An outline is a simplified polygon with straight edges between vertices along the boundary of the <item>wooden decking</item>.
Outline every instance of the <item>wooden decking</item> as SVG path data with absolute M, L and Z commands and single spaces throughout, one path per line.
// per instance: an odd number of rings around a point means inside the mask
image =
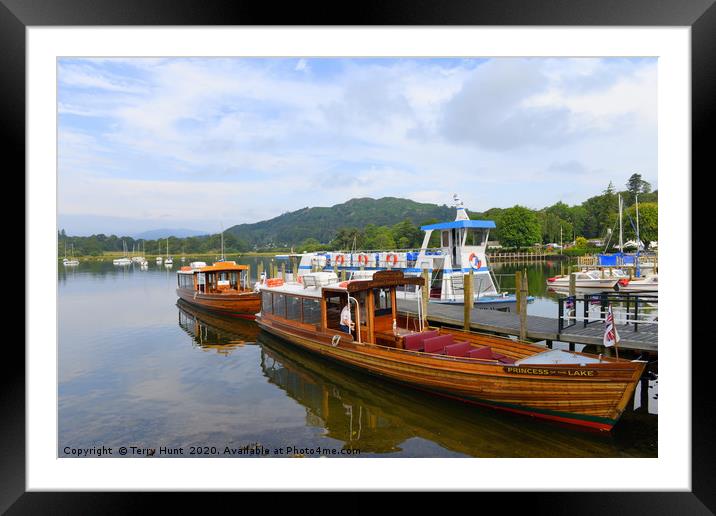
M 557 318 L 552 318 L 537 316 L 527 316 L 527 338 L 537 341 L 559 341 L 579 344 L 602 345 L 604 329 L 602 323 L 596 322 L 584 327 L 581 321 L 574 325 L 564 329 L 560 334 Z M 477 331 L 485 331 L 505 335 L 519 336 L 519 314 L 490 310 L 473 308 L 471 314 L 471 328 Z M 621 339 L 619 345 L 620 349 L 631 349 L 656 353 L 658 349 L 658 325 L 643 324 L 638 326 L 638 332 L 635 332 L 632 325 L 616 325 Z M 428 304 L 428 320 L 434 323 L 463 326 L 463 306 L 432 303 Z M 413 318 L 417 312 L 417 301 L 398 299 L 397 304 L 399 312 L 409 313 Z

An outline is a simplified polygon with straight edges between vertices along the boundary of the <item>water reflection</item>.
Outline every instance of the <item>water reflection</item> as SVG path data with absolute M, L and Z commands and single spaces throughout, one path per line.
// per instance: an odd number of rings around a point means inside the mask
M 612 434 L 595 434 L 438 398 L 342 367 L 295 348 L 258 330 L 254 322 L 219 317 L 178 302 L 175 294 L 176 274 L 150 262 L 149 271 L 140 271 L 139 267 L 114 268 L 111 262 L 82 262 L 76 271 L 60 269 L 58 313 L 59 347 L 58 426 L 59 456 L 67 456 L 63 446 L 170 446 L 211 445 L 220 449 L 254 443 L 270 448 L 292 445 L 361 450 L 360 456 L 414 457 L 656 457 L 656 416 L 649 413 L 655 408 L 655 382 L 638 391 L 634 402 L 639 408 L 626 414 Z
M 347 369 L 307 354 L 263 332 L 258 337 L 262 346 L 261 367 L 268 379 L 305 407 L 307 424 L 325 429 L 326 435 L 344 442 L 344 448 L 358 448 L 364 453 L 390 454 L 405 451 L 406 442 L 416 439 L 437 444 L 449 454 L 478 457 L 583 457 L 630 456 L 633 451 L 622 447 L 620 436 L 594 433 L 474 407 L 416 392 L 407 388 Z M 420 452 L 411 445 L 411 453 Z M 635 413 L 637 421 L 641 415 Z
M 196 346 L 206 351 L 212 351 L 224 355 L 230 354 L 232 350 L 247 344 L 253 344 L 259 331 L 258 326 L 253 322 L 241 320 L 233 320 L 222 318 L 195 308 L 182 300 L 177 301 L 179 326 L 191 336 Z

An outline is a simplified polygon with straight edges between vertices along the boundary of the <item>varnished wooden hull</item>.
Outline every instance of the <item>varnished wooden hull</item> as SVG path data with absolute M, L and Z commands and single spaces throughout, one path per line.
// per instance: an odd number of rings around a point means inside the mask
M 254 320 L 261 307 L 261 297 L 259 293 L 252 292 L 240 293 L 206 294 L 200 293 L 193 290 L 182 288 L 177 288 L 176 291 L 178 296 L 187 303 L 194 305 L 203 309 L 227 316 Z
M 367 372 L 429 392 L 474 404 L 551 420 L 609 431 L 618 421 L 632 395 L 645 366 L 643 362 L 618 361 L 612 360 L 584 366 L 574 365 L 516 366 L 473 359 L 448 357 L 400 350 L 379 346 L 359 344 L 344 337 L 337 346 L 331 346 L 330 335 L 307 331 L 287 324 L 278 319 L 257 317 L 257 322 L 262 329 L 302 348 Z M 500 353 L 517 358 L 534 351 L 535 346 L 492 337 L 460 332 L 459 340 L 469 340 L 477 344 L 497 346 L 499 339 Z M 457 333 L 460 331 L 443 329 L 442 333 Z

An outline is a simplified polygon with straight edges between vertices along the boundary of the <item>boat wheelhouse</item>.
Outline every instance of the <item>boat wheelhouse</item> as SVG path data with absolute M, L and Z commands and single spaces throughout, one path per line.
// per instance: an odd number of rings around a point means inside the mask
M 281 279 L 261 288 L 262 306 L 257 321 L 261 328 L 293 345 L 366 372 L 436 394 L 478 405 L 609 431 L 621 416 L 645 367 L 645 362 L 548 349 L 541 346 L 505 338 L 453 329 L 426 327 L 421 317 L 410 319 L 398 313 L 396 302 L 398 289 L 413 286 L 419 293 L 424 283 L 423 278 L 406 276 L 400 271 L 377 271 L 368 279 L 357 279 L 340 282 L 334 273 L 324 272 L 303 275 L 300 282 L 284 283 Z M 355 327 L 350 333 L 341 330 L 341 313 L 348 305 Z
M 248 275 L 249 267 L 245 265 L 239 265 L 232 261 L 224 261 L 208 266 L 203 262 L 193 262 L 188 266 L 183 266 L 177 273 L 177 295 L 185 301 L 195 306 L 208 310 L 226 315 L 247 319 L 254 319 L 260 308 L 261 296 L 250 286 Z
M 471 272 L 473 280 L 472 290 L 474 306 L 482 308 L 511 309 L 515 307 L 516 296 L 499 290 L 496 280 L 489 266 L 486 253 L 489 231 L 496 227 L 493 220 L 471 220 L 459 199 L 455 196 L 456 217 L 454 221 L 422 226 L 425 235 L 420 249 L 416 251 L 395 251 L 329 252 L 309 253 L 298 255 L 278 255 L 277 259 L 289 260 L 294 257 L 300 259 L 297 272 L 299 276 L 315 271 L 346 271 L 349 278 L 357 277 L 356 271 L 400 270 L 407 276 L 419 276 L 428 271 L 430 279 L 430 298 L 431 302 L 464 304 L 464 275 Z M 408 286 L 400 292 L 400 298 L 417 299 L 414 287 Z M 434 233 L 439 233 L 439 247 L 431 248 L 430 243 Z M 529 296 L 528 301 L 534 300 Z

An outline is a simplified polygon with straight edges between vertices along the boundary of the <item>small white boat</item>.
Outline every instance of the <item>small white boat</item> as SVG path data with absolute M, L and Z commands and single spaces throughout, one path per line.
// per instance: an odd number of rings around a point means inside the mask
M 615 276 L 602 278 L 599 271 L 593 270 L 587 271 L 576 272 L 575 283 L 576 288 L 584 289 L 585 288 L 614 289 L 619 289 L 621 286 L 620 282 L 625 284 L 624 279 Z M 551 287 L 556 287 L 565 288 L 570 286 L 570 275 L 562 275 L 548 278 L 547 285 Z
M 65 256 L 63 260 L 63 265 L 66 266 L 75 266 L 79 265 L 79 260 L 74 259 L 73 248 L 73 244 L 71 244 L 71 258 L 69 259 L 67 258 L 66 247 L 66 243 L 65 246 Z
M 132 261 L 127 255 L 127 248 L 125 243 L 123 240 L 123 248 L 124 256 L 120 258 L 116 259 L 113 260 L 113 264 L 119 266 L 124 266 L 131 265 Z
M 164 263 L 166 267 L 171 267 L 173 264 L 173 260 L 171 256 L 170 257 L 168 253 L 169 245 L 169 240 L 167 237 L 167 245 L 166 250 L 167 248 L 167 253 Z

